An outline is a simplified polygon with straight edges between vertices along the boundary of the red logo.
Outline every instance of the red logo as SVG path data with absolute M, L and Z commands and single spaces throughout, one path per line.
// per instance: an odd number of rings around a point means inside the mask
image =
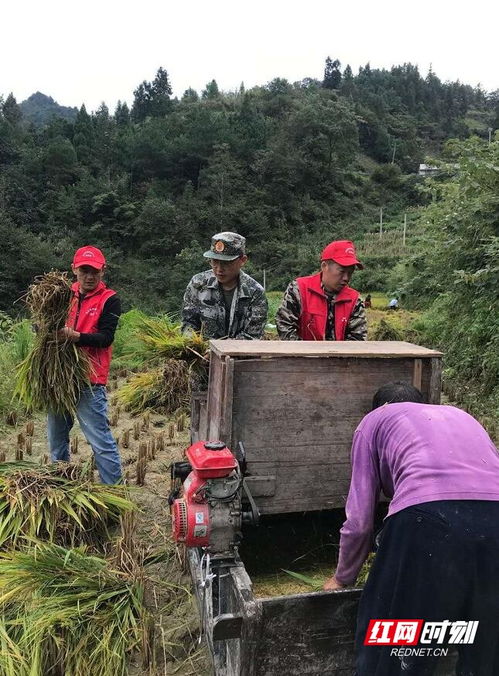
M 408 646 L 417 644 L 420 636 L 424 621 L 422 619 L 416 620 L 409 620 L 371 619 L 369 624 L 364 641 L 364 645 L 393 646 Z

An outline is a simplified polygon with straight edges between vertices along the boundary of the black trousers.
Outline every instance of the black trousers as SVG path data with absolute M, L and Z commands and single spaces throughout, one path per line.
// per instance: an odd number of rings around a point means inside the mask
M 362 645 L 370 619 L 422 619 L 426 621 L 461 620 L 478 620 L 479 624 L 473 645 L 459 646 L 459 658 L 455 673 L 459 676 L 499 676 L 499 501 L 469 501 L 430 502 L 407 508 L 387 519 L 381 535 L 378 551 L 360 602 L 356 638 L 356 676 L 429 676 L 435 672 L 438 658 L 424 656 L 400 658 L 390 655 L 391 647 L 367 646 Z

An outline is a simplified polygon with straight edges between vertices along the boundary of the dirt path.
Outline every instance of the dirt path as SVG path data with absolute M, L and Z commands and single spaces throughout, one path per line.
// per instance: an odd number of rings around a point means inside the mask
M 185 573 L 170 536 L 170 518 L 167 500 L 170 486 L 169 466 L 172 461 L 181 459 L 189 440 L 189 419 L 185 418 L 185 430 L 178 431 L 178 422 L 154 413 L 137 418 L 132 417 L 117 404 L 113 381 L 112 390 L 109 394 L 110 404 L 109 416 L 114 436 L 118 439 L 125 474 L 141 511 L 137 519 L 136 535 L 138 543 L 144 548 L 147 556 L 144 570 L 147 577 L 147 603 L 154 617 L 154 666 L 145 670 L 138 664 L 131 664 L 129 672 L 130 676 L 169 676 L 175 674 L 182 676 L 209 676 L 211 672 L 203 649 L 198 646 L 198 615 L 190 589 L 190 579 Z M 19 434 L 31 441 L 31 456 L 26 451 L 26 443 L 20 439 L 24 452 L 24 459 L 39 462 L 47 461 L 49 456 L 44 415 L 33 418 L 34 431 L 32 438 L 27 435 L 27 421 L 20 421 L 16 427 L 10 427 L 0 431 L 0 453 L 4 453 L 7 461 L 15 461 Z M 140 444 L 155 442 L 156 447 L 161 436 L 164 444 L 163 450 L 156 450 L 155 458 L 148 460 L 144 486 L 136 486 L 136 467 Z M 91 450 L 76 422 L 70 439 L 78 438 L 78 449 L 70 459 L 75 462 L 91 458 Z M 134 439 L 134 429 L 140 426 L 139 437 Z M 124 447 L 127 430 L 129 437 L 128 447 Z

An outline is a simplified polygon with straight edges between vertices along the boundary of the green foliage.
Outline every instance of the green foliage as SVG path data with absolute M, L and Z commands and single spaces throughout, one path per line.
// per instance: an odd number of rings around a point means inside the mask
M 142 359 L 138 356 L 134 356 L 135 350 L 132 346 L 135 341 L 135 337 L 142 323 L 146 319 L 146 315 L 138 309 L 133 309 L 121 315 L 115 335 L 113 346 L 113 366 L 133 368 L 142 365 Z
M 54 253 L 53 246 L 47 241 L 29 231 L 25 228 L 17 226 L 11 218 L 0 209 L 0 240 L 2 244 L 0 252 L 0 308 L 10 312 L 16 307 L 19 313 L 19 306 L 13 305 L 27 289 L 34 276 L 48 270 L 56 264 L 58 259 Z
M 90 242 L 104 248 L 109 262 L 107 279 L 118 289 L 126 307 L 139 306 L 149 313 L 178 312 L 188 278 L 205 266 L 201 255 L 216 230 L 235 229 L 247 237 L 252 268 L 257 274 L 266 269 L 269 288 L 283 289 L 293 276 L 314 271 L 320 247 L 335 237 L 361 240 L 375 231 L 380 206 L 399 224 L 405 211 L 428 197 L 420 194 L 414 173 L 426 150 L 438 154 L 444 140 L 454 133 L 466 136 L 472 128 L 484 136 L 497 115 L 497 103 L 477 89 L 458 83 L 443 83 L 431 72 L 425 80 L 411 63 L 381 71 L 365 66 L 355 75 L 347 64 L 342 73 L 340 61 L 328 59 L 323 83 L 311 77 L 293 84 L 280 77 L 249 90 L 222 92 L 213 80 L 200 96 L 191 89 L 180 100 L 174 99 L 167 70 L 159 68 L 153 80 L 137 86 L 131 111 L 121 102 L 112 116 L 104 104 L 90 115 L 83 105 L 73 119 L 45 119 L 45 126 L 38 130 L 19 122 L 14 97 L 7 97 L 0 110 L 0 236 L 4 245 L 0 257 L 0 309 L 13 314 L 12 303 L 23 293 L 32 277 L 54 266 L 68 267 L 73 249 Z M 364 281 L 371 288 L 385 289 L 380 258 Z M 29 105 L 51 103 L 35 94 Z M 395 253 L 387 265 L 392 268 L 401 258 Z
M 34 334 L 30 322 L 26 320 L 16 322 L 7 315 L 0 313 L 0 428 L 5 416 L 12 411 L 23 411 L 23 406 L 12 399 L 15 385 L 16 366 L 26 358 L 33 344 Z
M 265 293 L 267 297 L 268 303 L 268 322 L 275 325 L 275 315 L 277 311 L 281 304 L 283 297 L 283 291 L 273 291 Z
M 153 82 L 142 82 L 134 92 L 134 101 L 131 112 L 131 116 L 134 121 L 139 122 L 144 120 L 148 117 L 160 117 L 169 112 L 171 106 L 170 101 L 172 90 L 167 71 L 160 67 L 157 72 Z
M 432 186 L 436 199 L 423 210 L 421 217 L 426 233 L 418 255 L 410 263 L 414 274 L 406 283 L 407 296 L 432 300 L 425 319 L 424 331 L 430 341 L 444 350 L 448 390 L 454 399 L 478 413 L 499 414 L 499 285 L 499 202 L 499 141 L 488 144 L 474 138 L 462 143 L 454 142 L 448 145 L 447 151 L 451 164 L 444 168 L 447 179 L 434 182 Z

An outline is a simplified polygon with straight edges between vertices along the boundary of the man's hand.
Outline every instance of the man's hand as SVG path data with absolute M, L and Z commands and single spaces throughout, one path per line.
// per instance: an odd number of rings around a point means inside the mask
M 328 591 L 332 591 L 344 588 L 346 586 L 341 584 L 336 580 L 336 579 L 334 575 L 330 578 L 324 583 L 323 590 Z
M 59 340 L 66 340 L 72 342 L 77 342 L 80 337 L 80 333 L 69 327 L 65 327 L 58 332 L 58 336 Z

